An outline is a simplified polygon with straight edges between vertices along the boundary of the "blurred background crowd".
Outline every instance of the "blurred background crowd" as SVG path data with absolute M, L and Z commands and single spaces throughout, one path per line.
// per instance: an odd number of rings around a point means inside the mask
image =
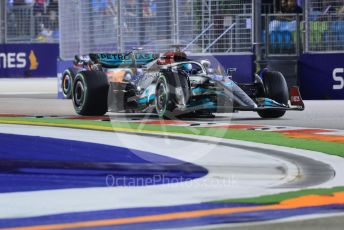
M 184 36 L 186 40 L 191 40 L 206 29 L 204 21 L 207 13 L 203 7 L 204 2 L 211 6 L 209 13 L 214 26 L 209 32 L 215 37 L 220 35 L 231 23 L 236 21 L 236 32 L 241 43 L 250 36 L 245 36 L 245 26 L 240 27 L 237 25 L 249 22 L 241 22 L 239 17 L 244 18 L 250 11 L 250 4 L 242 0 L 215 0 L 211 1 L 179 0 L 175 1 L 155 0 L 131 0 L 121 1 L 121 7 L 118 0 L 85 0 L 80 3 L 80 16 L 88 14 L 92 15 L 93 32 L 102 29 L 102 33 L 115 37 L 118 32 L 119 18 L 119 10 L 121 14 L 121 33 L 126 33 L 127 37 L 137 40 L 142 44 L 155 39 L 151 38 L 156 30 L 160 37 L 167 31 L 172 30 L 170 23 L 173 18 L 172 12 L 173 4 L 178 4 L 178 17 L 180 30 L 191 32 L 177 35 Z M 304 0 L 262 0 L 262 43 L 269 43 L 269 52 L 276 53 L 282 53 L 295 52 L 297 43 L 301 52 L 305 33 L 309 35 L 310 46 L 318 47 L 322 50 L 336 50 L 344 47 L 344 0 L 310 0 L 306 8 Z M 58 10 L 59 0 L 7 0 L 7 5 L 7 21 L 6 42 L 58 42 L 59 36 L 59 25 Z M 230 37 L 227 42 L 222 38 L 224 46 L 236 43 L 235 38 Z M 304 21 L 307 12 L 308 28 L 306 28 Z M 227 32 L 229 37 L 234 29 Z M 172 35 L 166 32 L 166 37 L 171 37 Z M 78 1 L 70 0 L 70 4 Z M 220 49 L 215 52 L 222 52 Z M 234 51 L 236 49 L 228 48 Z
M 38 41 L 53 41 L 58 39 L 58 0 L 7 0 L 7 29 L 8 37 L 14 40 L 25 40 L 29 38 Z

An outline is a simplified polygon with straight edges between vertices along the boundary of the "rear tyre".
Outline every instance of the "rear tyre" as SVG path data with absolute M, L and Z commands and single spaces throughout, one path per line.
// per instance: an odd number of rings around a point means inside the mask
M 72 68 L 68 68 L 63 72 L 61 86 L 63 97 L 66 99 L 71 99 L 72 95 L 73 82 L 75 77 L 74 71 Z
M 266 97 L 276 101 L 276 102 L 281 103 L 287 105 L 288 103 L 288 97 L 289 97 L 287 84 L 284 77 L 281 72 L 271 71 L 272 72 L 268 71 L 263 76 L 263 81 L 266 94 L 265 95 Z M 282 117 L 285 113 L 286 111 L 281 110 L 277 110 L 271 109 L 272 110 L 268 110 L 258 111 L 259 116 L 263 118 L 277 118 Z
M 80 115 L 92 116 L 93 115 L 103 115 L 108 111 L 107 102 L 108 92 L 109 86 L 108 81 L 106 76 L 103 72 L 99 71 L 82 71 L 77 74 L 74 81 L 72 95 L 73 103 L 75 111 Z

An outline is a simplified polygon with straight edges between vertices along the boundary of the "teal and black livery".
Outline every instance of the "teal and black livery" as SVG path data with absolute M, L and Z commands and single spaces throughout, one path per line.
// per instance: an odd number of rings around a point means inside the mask
M 140 51 L 136 49 L 127 53 L 97 53 L 84 56 L 76 56 L 74 62 L 75 78 L 66 77 L 64 84 L 66 91 L 71 88 L 73 104 L 76 112 L 81 115 L 102 115 L 109 111 L 114 112 L 133 112 L 137 113 L 154 112 L 161 118 L 173 119 L 181 115 L 193 116 L 204 115 L 213 117 L 213 113 L 218 113 L 242 111 L 256 111 L 261 118 L 278 118 L 283 116 L 287 110 L 304 110 L 304 105 L 298 87 L 292 87 L 289 94 L 287 84 L 282 73 L 265 69 L 260 74 L 255 75 L 255 82 L 239 84 L 232 80 L 234 68 L 230 68 L 226 71 L 219 71 L 215 72 L 209 60 L 194 61 L 187 58 L 186 54 L 180 51 L 176 52 L 167 52 L 161 55 L 154 53 Z
M 93 62 L 97 62 L 103 66 L 104 67 L 112 68 L 129 67 L 133 66 L 138 67 L 140 67 L 149 63 L 155 60 L 159 57 L 159 54 L 153 53 L 135 53 L 129 52 L 131 53 L 109 53 L 89 54 L 90 58 Z

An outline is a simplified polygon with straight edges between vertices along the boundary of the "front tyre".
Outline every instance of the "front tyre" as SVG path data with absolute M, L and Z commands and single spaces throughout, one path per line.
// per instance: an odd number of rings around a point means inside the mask
M 75 77 L 75 76 L 74 72 L 72 68 L 68 68 L 63 72 L 61 86 L 63 97 L 66 99 L 71 99 L 72 95 L 73 82 Z
M 286 105 L 288 105 L 288 98 L 289 96 L 287 84 L 284 77 L 281 72 L 271 71 L 267 71 L 263 76 L 263 81 L 266 94 L 265 95 L 266 97 L 271 99 L 279 103 Z M 266 110 L 258 111 L 259 116 L 263 118 L 277 118 L 281 117 L 285 114 L 286 110 L 280 110 L 268 109 L 270 110 Z
M 75 110 L 77 114 L 82 115 L 88 116 L 97 115 L 103 115 L 108 111 L 107 101 L 109 85 L 106 75 L 100 71 L 80 71 L 75 77 L 72 93 L 73 105 Z
M 163 74 L 161 74 L 158 79 L 156 85 L 156 98 L 155 102 L 156 102 L 155 108 L 158 115 L 161 118 L 169 119 L 174 115 L 173 112 L 176 107 L 176 104 L 174 98 L 173 100 L 174 92 L 173 94 L 174 87 L 170 84 L 168 82 L 168 78 Z

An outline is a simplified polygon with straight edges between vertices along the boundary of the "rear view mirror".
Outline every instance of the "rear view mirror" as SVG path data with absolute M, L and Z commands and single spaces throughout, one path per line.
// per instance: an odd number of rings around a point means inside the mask
M 202 66 L 206 69 L 210 68 L 211 64 L 209 60 L 203 59 L 205 60 L 201 60 L 200 62 Z

